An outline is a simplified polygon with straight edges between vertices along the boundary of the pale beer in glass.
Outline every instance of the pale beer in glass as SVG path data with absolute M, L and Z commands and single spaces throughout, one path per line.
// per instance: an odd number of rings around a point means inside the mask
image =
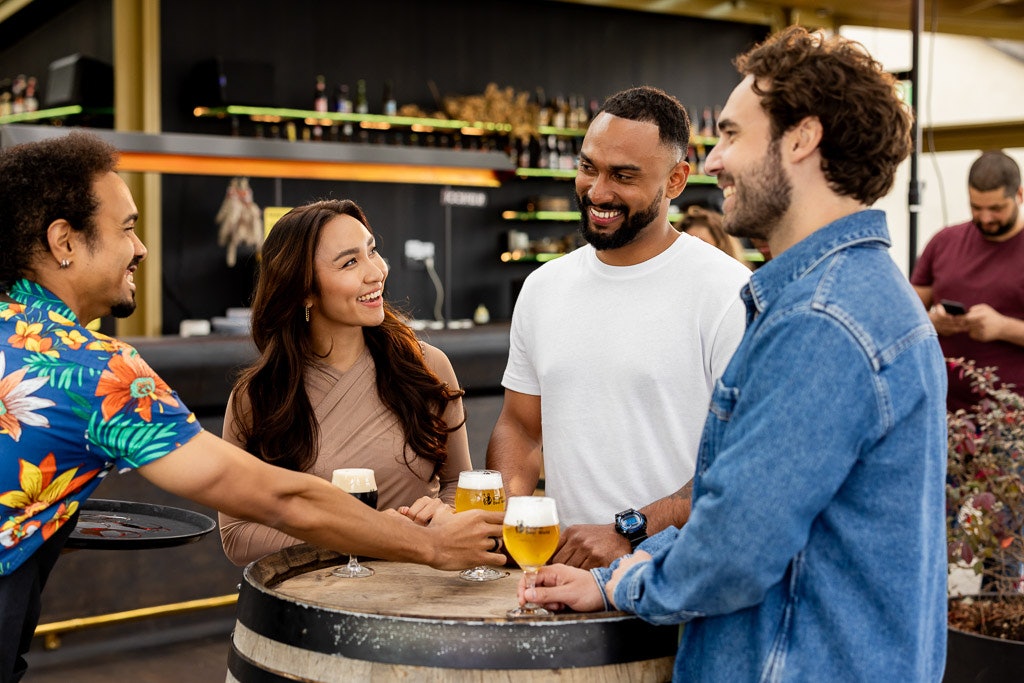
M 535 587 L 537 571 L 540 567 L 547 563 L 557 548 L 560 535 L 556 504 L 554 498 L 535 496 L 509 497 L 503 528 L 503 535 L 506 549 L 523 570 L 527 589 Z M 535 604 L 528 602 L 522 606 L 508 612 L 509 617 L 548 615 L 549 611 Z
M 505 509 L 505 493 L 500 472 L 492 470 L 461 471 L 455 497 L 455 509 L 456 513 L 477 509 L 492 511 L 501 511 Z M 488 581 L 502 578 L 510 574 L 506 571 L 483 566 L 462 571 L 459 575 L 463 579 L 473 581 Z

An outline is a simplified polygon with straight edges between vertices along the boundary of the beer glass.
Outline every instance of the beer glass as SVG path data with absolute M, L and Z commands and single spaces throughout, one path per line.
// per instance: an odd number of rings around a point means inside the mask
M 351 494 L 364 503 L 376 509 L 378 493 L 374 475 L 374 470 L 361 468 L 334 469 L 332 477 L 332 484 Z M 374 575 L 373 569 L 360 565 L 356 556 L 350 553 L 348 564 L 332 571 L 332 575 L 344 578 L 360 578 Z
M 549 497 L 529 496 L 509 497 L 503 527 L 503 536 L 506 549 L 523 570 L 527 589 L 534 589 L 538 569 L 548 561 L 555 551 L 558 544 L 560 532 L 555 500 Z M 549 611 L 531 602 L 527 602 L 523 605 L 507 612 L 508 617 L 538 616 L 549 615 Z
M 456 492 L 455 503 L 456 513 L 476 509 L 495 511 L 505 510 L 505 493 L 500 472 L 492 470 L 461 471 Z M 460 578 L 472 581 L 490 581 L 508 576 L 510 572 L 482 566 L 460 572 Z

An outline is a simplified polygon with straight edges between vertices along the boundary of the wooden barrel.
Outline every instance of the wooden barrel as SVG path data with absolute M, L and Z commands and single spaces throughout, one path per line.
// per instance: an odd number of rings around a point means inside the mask
M 270 555 L 246 567 L 239 597 L 227 678 L 228 683 L 372 681 L 541 681 L 555 678 L 570 682 L 670 681 L 679 635 L 678 626 L 653 626 L 623 612 L 575 613 L 525 619 L 508 619 L 504 613 L 516 605 L 516 588 L 521 572 L 512 569 L 508 578 L 479 583 L 462 580 L 454 573 L 412 564 L 377 561 L 363 562 L 377 572 L 371 577 L 351 580 L 332 576 L 330 571 L 348 560 L 336 553 L 302 545 Z

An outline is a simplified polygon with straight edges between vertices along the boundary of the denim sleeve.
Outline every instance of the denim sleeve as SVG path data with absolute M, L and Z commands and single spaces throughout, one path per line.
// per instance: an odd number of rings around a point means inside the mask
M 760 603 L 770 587 L 781 581 L 791 561 L 806 544 L 813 521 L 830 502 L 854 465 L 863 443 L 880 437 L 882 401 L 870 361 L 859 342 L 836 317 L 802 307 L 768 321 L 738 348 L 737 356 L 716 386 L 701 444 L 693 508 L 689 519 L 669 546 L 660 549 L 650 562 L 631 569 L 616 586 L 614 603 L 652 623 L 678 623 L 699 616 L 731 613 Z
M 679 531 L 678 527 L 669 527 L 646 539 L 637 546 L 637 550 L 643 550 L 653 556 L 672 545 Z M 606 610 L 612 609 L 606 593 L 605 587 L 613 572 L 618 566 L 622 558 L 617 558 L 607 567 L 594 568 L 590 570 L 597 584 L 602 596 Z

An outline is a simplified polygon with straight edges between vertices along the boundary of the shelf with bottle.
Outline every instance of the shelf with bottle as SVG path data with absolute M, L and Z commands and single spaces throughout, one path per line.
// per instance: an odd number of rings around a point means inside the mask
M 502 212 L 501 216 L 503 220 L 509 221 L 530 222 L 578 222 L 581 217 L 580 211 L 525 211 L 507 210 Z M 676 210 L 672 210 L 668 215 L 669 222 L 674 223 L 682 218 L 682 214 Z

